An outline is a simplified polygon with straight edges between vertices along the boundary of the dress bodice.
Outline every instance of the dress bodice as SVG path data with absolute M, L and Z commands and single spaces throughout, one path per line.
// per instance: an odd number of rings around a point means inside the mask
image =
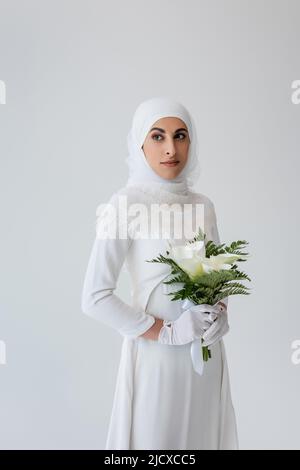
M 171 275 L 170 266 L 162 263 L 146 262 L 161 255 L 165 255 L 168 247 L 167 237 L 153 238 L 150 229 L 148 238 L 140 238 L 135 235 L 139 227 L 133 222 L 134 216 L 130 209 L 135 203 L 143 204 L 150 218 L 152 204 L 166 204 L 166 210 L 172 211 L 172 204 L 177 203 L 179 212 L 185 209 L 187 203 L 192 210 L 200 206 L 203 210 L 203 223 L 201 229 L 206 233 L 206 240 L 212 240 L 219 244 L 219 237 L 214 206 L 211 200 L 205 195 L 189 191 L 182 194 L 173 193 L 162 188 L 150 186 L 123 187 L 117 192 L 113 194 L 109 201 L 116 209 L 117 224 L 118 230 L 127 230 L 127 237 L 103 238 L 96 236 L 86 272 L 82 296 L 82 310 L 89 315 L 116 329 L 125 336 L 136 337 L 142 334 L 152 326 L 155 320 L 154 316 L 161 318 L 172 319 L 180 315 L 180 301 L 171 301 L 166 292 L 166 286 L 161 282 Z M 131 279 L 132 299 L 131 305 L 125 304 L 114 292 L 123 262 L 126 267 Z M 121 196 L 126 196 L 127 208 L 127 217 L 120 213 L 120 202 Z M 103 212 L 97 210 L 97 219 L 96 226 L 103 221 Z M 176 243 L 184 243 L 186 238 L 183 226 L 181 239 L 176 238 Z M 174 284 L 168 287 L 176 291 Z M 197 226 L 193 229 L 197 232 Z

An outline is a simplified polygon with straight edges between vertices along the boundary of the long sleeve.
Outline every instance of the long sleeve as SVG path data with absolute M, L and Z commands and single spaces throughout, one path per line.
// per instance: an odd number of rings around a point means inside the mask
M 83 313 L 117 330 L 124 336 L 136 337 L 142 334 L 146 331 L 155 323 L 155 317 L 147 313 L 142 309 L 136 309 L 121 300 L 114 292 L 117 285 L 117 281 L 128 250 L 133 240 L 128 236 L 125 239 L 119 238 L 119 230 L 116 238 L 109 238 L 99 237 L 97 232 L 92 248 L 84 280 L 82 295 L 81 306 Z M 115 203 L 118 199 L 114 196 L 110 199 L 110 203 Z M 101 214 L 97 220 L 97 227 L 101 222 Z M 119 219 L 117 214 L 116 227 Z
M 212 225 L 211 229 L 212 237 L 212 241 L 216 244 L 218 245 L 221 244 L 219 232 L 218 227 L 217 218 L 214 204 L 213 204 L 211 200 L 211 207 Z M 226 298 L 222 299 L 222 302 L 228 306 L 228 297 L 224 297 Z

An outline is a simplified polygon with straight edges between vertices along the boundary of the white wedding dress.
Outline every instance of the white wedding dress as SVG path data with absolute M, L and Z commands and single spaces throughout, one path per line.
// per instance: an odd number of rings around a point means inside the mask
M 199 375 L 193 368 L 189 344 L 180 346 L 165 345 L 139 336 L 153 325 L 153 315 L 163 319 L 176 319 L 181 313 L 181 301 L 171 301 L 167 294 L 172 287 L 163 284 L 171 269 L 165 264 L 145 262 L 166 251 L 165 240 L 119 239 L 96 239 L 91 253 L 85 278 L 82 296 L 82 308 L 83 312 L 111 327 L 117 329 L 123 337 L 122 347 L 113 404 L 105 448 L 112 450 L 142 449 L 147 450 L 205 450 L 238 449 L 238 439 L 235 413 L 231 398 L 230 383 L 223 339 L 211 346 L 212 358 L 205 362 L 203 375 Z M 174 202 L 204 204 L 204 231 L 208 238 L 220 244 L 214 205 L 207 196 L 189 191 L 187 195 L 178 195 L 164 190 L 158 191 L 144 185 L 129 188 L 125 186 L 111 197 L 110 202 L 116 205 L 119 195 L 126 195 L 130 203 L 138 201 L 147 204 L 157 202 L 170 204 Z M 132 287 L 132 306 L 128 305 L 113 293 L 124 261 L 131 277 Z

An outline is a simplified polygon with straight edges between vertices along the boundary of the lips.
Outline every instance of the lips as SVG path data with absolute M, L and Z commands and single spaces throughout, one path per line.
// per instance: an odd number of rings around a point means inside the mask
M 178 161 L 168 161 L 166 162 L 161 162 L 161 164 L 166 165 L 164 166 L 171 167 L 175 166 L 180 162 Z

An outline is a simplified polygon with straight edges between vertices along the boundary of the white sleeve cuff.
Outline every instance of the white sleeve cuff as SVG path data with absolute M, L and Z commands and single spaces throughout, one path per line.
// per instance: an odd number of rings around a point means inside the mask
M 124 336 L 132 338 L 136 338 L 144 333 L 154 324 L 156 320 L 154 316 L 150 314 L 145 313 L 139 320 L 138 322 L 131 326 L 127 326 L 118 329 L 119 333 Z

